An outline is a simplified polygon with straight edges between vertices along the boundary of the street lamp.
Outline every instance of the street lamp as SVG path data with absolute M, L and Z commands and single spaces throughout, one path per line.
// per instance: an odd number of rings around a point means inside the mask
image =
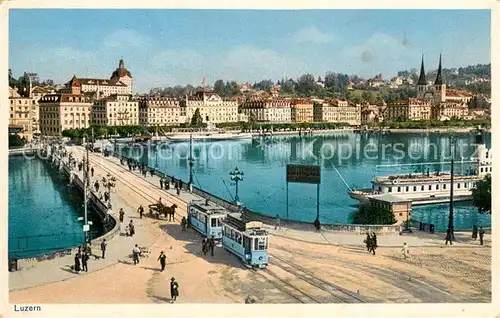
M 455 140 L 455 136 L 451 136 L 450 139 L 450 153 L 451 159 L 450 180 L 450 198 L 448 228 L 449 237 L 450 241 L 455 239 L 454 238 L 454 232 L 453 234 L 454 226 L 454 215 L 453 206 L 454 200 L 453 202 L 454 190 L 454 157 L 452 151 Z
M 236 191 L 235 200 L 237 204 L 239 200 L 238 191 L 238 183 L 241 181 L 243 181 L 243 177 L 241 177 L 245 174 L 236 167 L 234 170 L 229 173 L 231 181 L 234 181 L 236 185 Z
M 192 134 L 190 134 L 190 148 L 189 146 L 190 155 L 188 161 L 189 159 L 189 189 L 190 193 L 192 191 L 193 177 L 193 167 L 194 163 L 192 144 L 193 143 Z

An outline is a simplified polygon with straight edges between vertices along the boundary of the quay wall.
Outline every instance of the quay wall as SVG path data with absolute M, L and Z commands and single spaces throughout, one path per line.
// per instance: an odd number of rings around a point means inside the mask
M 192 193 L 204 199 L 208 199 L 212 202 L 232 212 L 237 212 L 241 211 L 248 220 L 259 221 L 269 224 L 273 224 L 276 222 L 274 218 L 255 211 L 253 211 L 245 207 L 241 207 L 220 197 L 203 190 L 193 185 L 192 188 Z M 402 229 L 400 225 L 371 225 L 343 224 L 337 223 L 335 224 L 322 224 L 322 230 L 324 231 L 356 233 L 356 234 L 363 235 L 367 232 L 374 232 L 380 235 L 399 235 Z M 283 220 L 282 224 L 286 224 L 288 228 L 295 228 L 299 230 L 308 230 L 304 228 L 304 224 L 312 224 L 312 222 L 307 222 L 288 220 Z M 177 180 L 166 174 L 151 167 L 147 168 L 153 170 L 154 174 L 165 179 L 170 182 Z M 118 159 L 122 158 L 126 159 L 128 158 L 117 153 L 112 154 Z M 189 190 L 188 186 L 184 181 L 183 188 L 186 192 Z
M 92 250 L 100 246 L 102 239 L 110 240 L 119 233 L 119 224 L 116 218 L 112 215 L 108 213 L 107 205 L 91 190 L 90 191 L 89 202 L 94 209 L 103 221 L 104 231 L 103 235 L 90 241 Z M 48 163 L 59 167 L 61 173 L 67 176 L 72 183 L 81 191 L 83 196 L 84 183 L 79 175 L 73 170 L 69 166 L 68 162 L 55 153 L 49 156 L 40 157 Z M 57 258 L 62 257 L 76 253 L 77 249 L 81 244 L 75 246 L 40 255 L 35 257 L 17 259 L 17 269 L 20 270 L 25 268 L 34 266 L 36 263 Z M 30 154 L 35 154 L 37 150 L 36 150 Z

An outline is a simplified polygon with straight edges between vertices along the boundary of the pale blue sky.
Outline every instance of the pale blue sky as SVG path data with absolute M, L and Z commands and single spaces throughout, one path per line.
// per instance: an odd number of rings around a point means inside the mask
M 328 71 L 342 72 L 370 77 L 380 72 L 387 79 L 401 69 L 419 68 L 421 53 L 425 54 L 426 69 L 436 69 L 440 51 L 443 55 L 444 67 L 457 67 L 480 63 L 490 63 L 490 11 L 454 10 L 315 10 L 293 11 L 173 10 L 10 10 L 10 47 L 9 66 L 17 77 L 26 71 L 39 73 L 41 79 L 50 78 L 60 83 L 68 81 L 74 73 L 79 77 L 109 77 L 122 56 L 133 76 L 135 91 L 145 92 L 154 87 L 179 84 L 200 84 L 203 77 L 211 84 L 219 78 L 253 83 L 262 79 L 280 79 L 285 76 L 296 77 L 307 72 L 322 76 Z

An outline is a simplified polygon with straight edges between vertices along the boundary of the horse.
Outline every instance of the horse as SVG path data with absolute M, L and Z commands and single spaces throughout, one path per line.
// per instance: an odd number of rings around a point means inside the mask
M 174 204 L 173 205 L 169 207 L 167 206 L 163 206 L 163 212 L 165 216 L 166 219 L 167 217 L 168 214 L 168 221 L 174 221 L 175 219 L 175 211 L 178 205 Z

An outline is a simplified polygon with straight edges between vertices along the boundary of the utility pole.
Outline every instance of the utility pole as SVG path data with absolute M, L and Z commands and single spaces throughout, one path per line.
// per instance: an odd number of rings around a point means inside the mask
M 88 199 L 89 177 L 89 140 L 88 137 L 85 143 L 86 149 L 86 162 L 84 172 L 84 223 L 83 232 L 84 230 L 85 244 L 88 240 L 88 233 L 89 229 L 88 220 Z M 92 137 L 93 135 L 93 129 L 92 131 Z
M 192 192 L 193 176 L 193 168 L 194 162 L 193 164 L 194 158 L 193 160 L 193 155 L 192 142 L 193 144 L 192 134 L 190 134 L 190 145 L 189 149 L 190 153 L 189 160 L 189 191 Z
M 453 202 L 454 190 L 454 160 L 452 151 L 454 140 L 454 139 L 453 135 L 450 139 L 450 145 L 451 161 L 450 178 L 451 182 L 450 187 L 450 196 L 449 215 L 448 230 L 450 234 L 450 240 L 454 240 L 454 213 L 453 206 L 454 200 Z

